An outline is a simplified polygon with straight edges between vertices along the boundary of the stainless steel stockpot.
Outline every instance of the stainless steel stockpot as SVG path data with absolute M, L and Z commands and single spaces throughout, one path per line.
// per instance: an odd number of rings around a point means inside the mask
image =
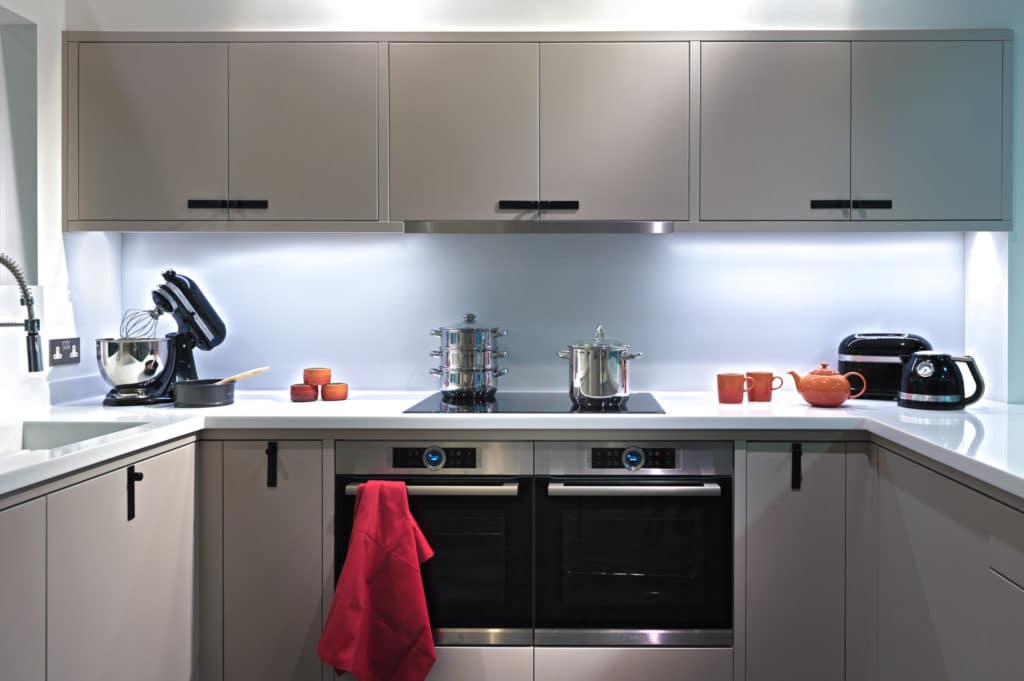
M 430 373 L 441 378 L 441 392 L 446 397 L 454 399 L 487 399 L 493 396 L 497 389 L 497 379 L 508 373 L 508 369 L 484 370 L 469 370 L 438 368 L 432 368 Z
M 632 352 L 629 345 L 621 341 L 606 338 L 603 326 L 599 324 L 593 338 L 570 344 L 568 350 L 563 350 L 558 353 L 559 358 L 570 359 L 570 396 L 574 404 L 586 407 L 613 405 L 623 403 L 628 399 L 629 391 L 627 361 L 643 357 L 642 353 Z
M 432 350 L 430 356 L 441 360 L 441 367 L 451 370 L 494 370 L 499 368 L 497 360 L 507 358 L 508 352 L 486 349 L 479 349 L 459 350 L 445 349 L 445 350 Z
M 475 350 L 492 350 L 497 348 L 497 339 L 507 335 L 509 331 L 495 327 L 482 327 L 477 325 L 477 319 L 475 313 L 468 313 L 463 316 L 462 322 L 448 326 L 443 326 L 430 331 L 431 335 L 439 336 L 441 349 L 460 351 Z

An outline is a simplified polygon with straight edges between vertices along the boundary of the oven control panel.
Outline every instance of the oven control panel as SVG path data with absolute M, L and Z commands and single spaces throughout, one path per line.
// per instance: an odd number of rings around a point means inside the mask
M 429 447 L 397 447 L 392 449 L 392 468 L 422 468 L 430 470 L 451 469 L 470 469 L 478 467 L 477 458 L 477 449 L 473 447 L 442 448 L 435 446 Z
M 591 448 L 591 469 L 616 469 L 637 470 L 642 468 L 655 469 L 673 469 L 677 467 L 677 453 L 675 448 L 662 447 L 652 448 L 625 447 L 615 448 Z

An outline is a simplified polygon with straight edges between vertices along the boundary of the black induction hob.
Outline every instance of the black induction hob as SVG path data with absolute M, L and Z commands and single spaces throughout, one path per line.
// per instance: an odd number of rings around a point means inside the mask
M 661 414 L 666 413 L 651 393 L 637 393 L 630 395 L 624 403 L 613 407 L 601 408 L 582 408 L 575 405 L 567 393 L 553 392 L 499 392 L 491 400 L 477 401 L 447 401 L 439 391 L 408 409 L 403 413 L 511 413 L 524 414 L 556 413 Z

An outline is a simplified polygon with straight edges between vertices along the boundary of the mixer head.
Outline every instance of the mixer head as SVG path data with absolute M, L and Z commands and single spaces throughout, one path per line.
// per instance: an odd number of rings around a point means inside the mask
M 226 326 L 200 289 L 193 280 L 172 270 L 163 273 L 164 281 L 153 292 L 152 297 L 158 309 L 172 315 L 178 324 L 178 333 L 189 335 L 194 340 L 196 346 L 203 350 L 210 350 L 223 342 L 226 337 Z

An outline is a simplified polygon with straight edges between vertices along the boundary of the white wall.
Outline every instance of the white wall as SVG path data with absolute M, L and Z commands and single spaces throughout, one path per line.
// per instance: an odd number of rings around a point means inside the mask
M 636 389 L 709 390 L 715 371 L 757 369 L 807 371 L 823 361 L 835 363 L 839 340 L 852 331 L 906 331 L 924 334 L 938 348 L 963 351 L 963 240 L 960 234 L 874 235 L 672 235 L 662 236 L 474 235 L 244 235 L 172 234 L 124 236 L 124 306 L 151 306 L 150 292 L 168 266 L 194 277 L 218 309 L 228 327 L 229 339 L 219 348 L 196 357 L 201 373 L 213 378 L 269 363 L 271 374 L 252 381 L 252 387 L 284 387 L 299 380 L 302 366 L 332 365 L 340 379 L 360 388 L 429 389 L 437 383 L 427 372 L 438 341 L 427 330 L 458 320 L 463 312 L 477 312 L 480 322 L 509 328 L 506 389 L 565 389 L 568 369 L 554 354 L 568 342 L 592 335 L 597 323 L 646 354 L 631 367 Z

